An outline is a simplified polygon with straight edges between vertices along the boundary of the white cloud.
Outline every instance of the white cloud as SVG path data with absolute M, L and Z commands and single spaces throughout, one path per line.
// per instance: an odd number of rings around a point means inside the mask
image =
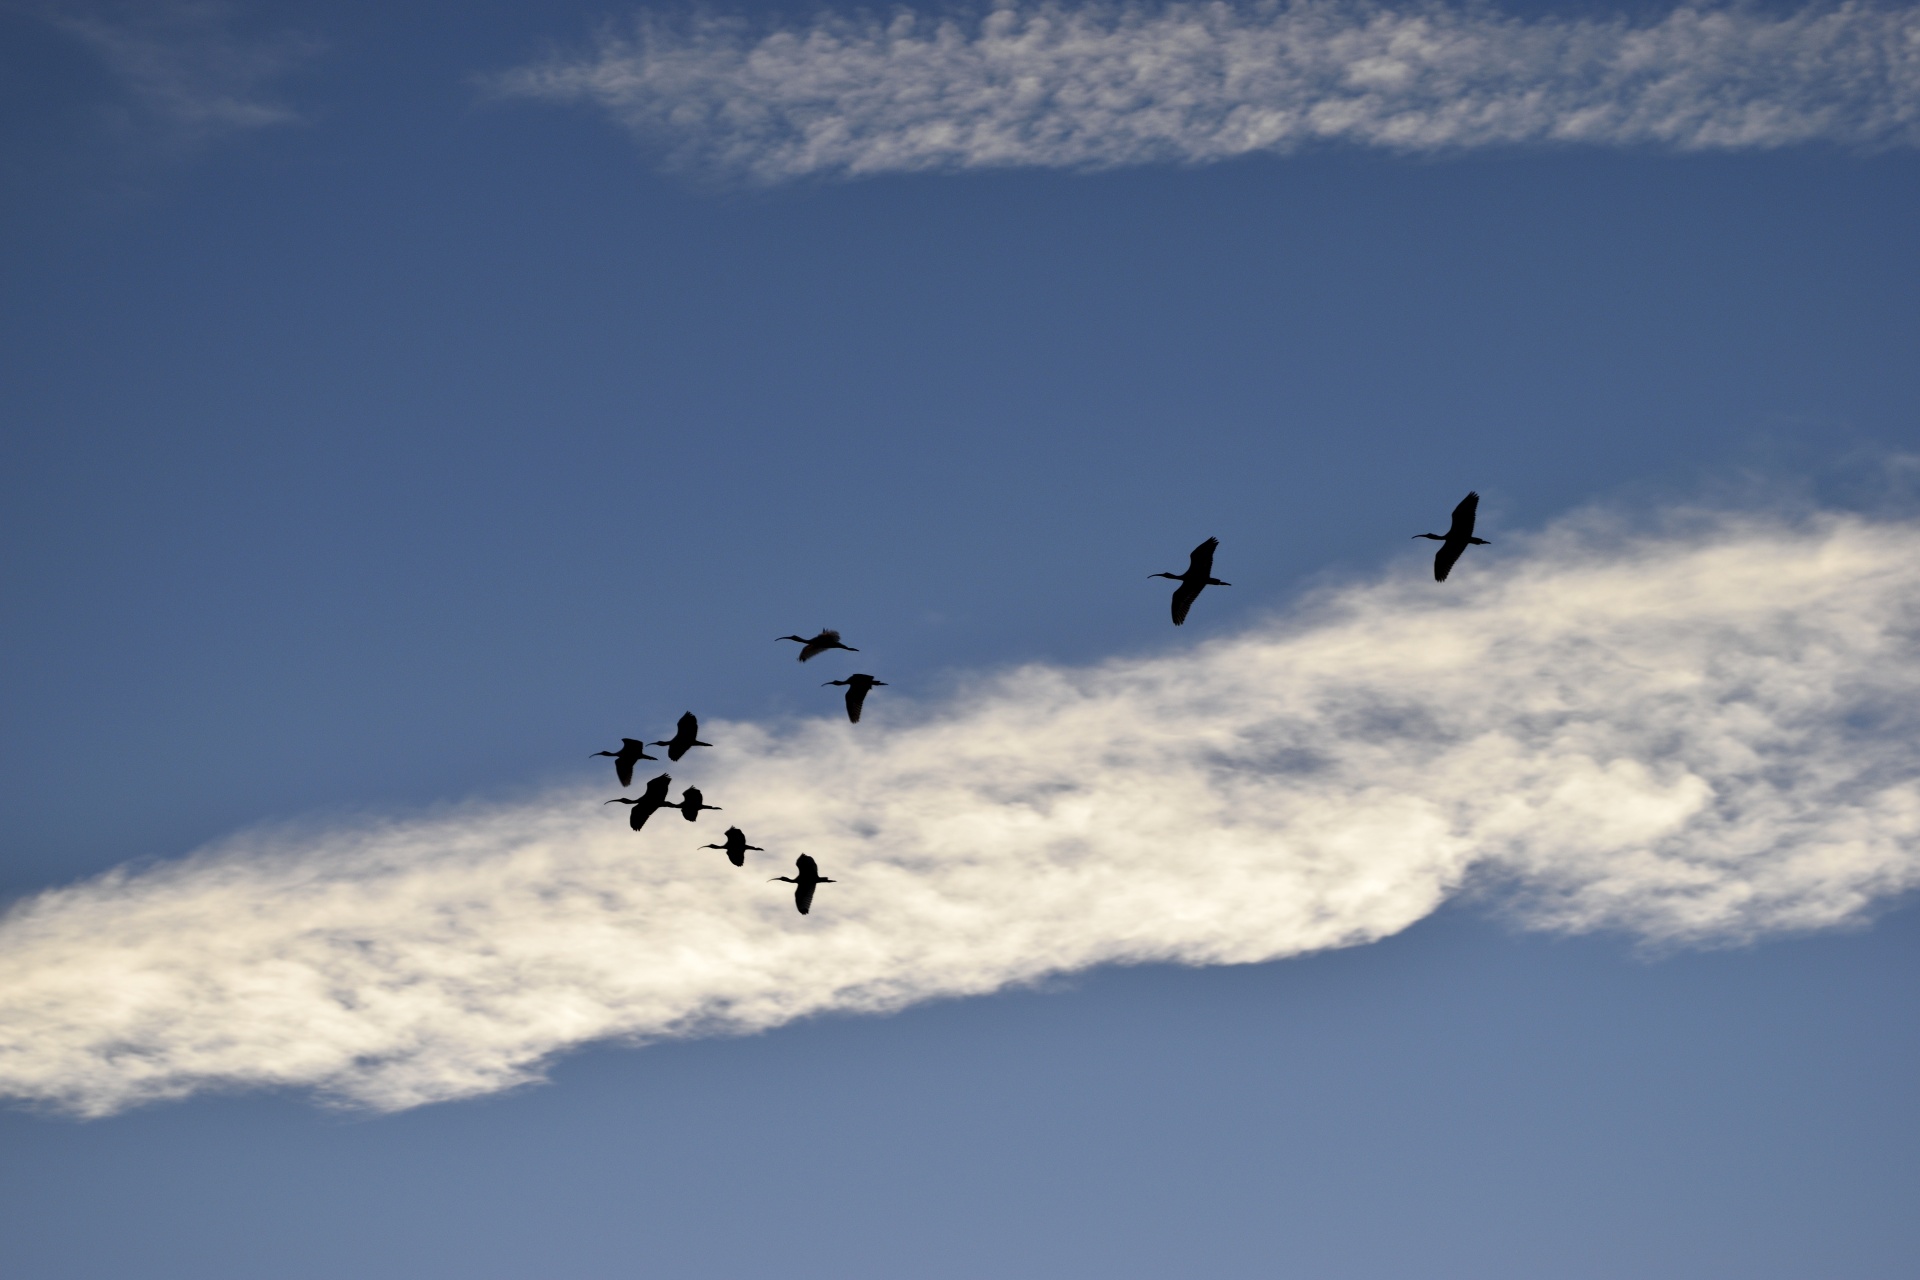
M 1104 167 L 1162 161 L 1203 162 L 1335 141 L 1416 153 L 1515 144 L 1653 145 L 1684 150 L 1778 147 L 1807 141 L 1904 146 L 1920 142 L 1920 11 L 1849 3 L 1775 16 L 1750 7 L 1678 8 L 1658 21 L 1515 19 L 1478 6 L 1389 8 L 1356 0 L 1299 0 L 1295 3 L 1131 5 L 1010 4 L 981 15 L 820 16 L 806 26 L 763 28 L 712 18 L 676 23 L 643 14 L 629 31 L 608 29 L 591 52 L 563 55 L 494 78 L 505 94 L 594 105 L 689 162 L 772 182 L 808 175 L 1013 166 Z
M 1409 927 L 1467 884 L 1493 887 L 1523 924 L 1562 931 L 1619 930 L 1656 945 L 1711 945 L 1847 924 L 1920 881 L 1920 526 L 1831 517 L 1791 526 L 1722 516 L 1654 535 L 1624 535 L 1596 518 L 1475 552 L 1443 587 L 1414 565 L 1382 582 L 1342 590 L 1231 639 L 1090 668 L 1030 667 L 994 678 L 915 718 L 900 689 L 881 690 L 860 727 L 825 719 L 779 733 L 749 724 L 707 724 L 714 749 L 684 773 L 726 810 L 693 827 L 666 811 L 635 836 L 604 785 L 506 806 L 344 829 L 252 832 L 181 863 L 113 874 L 36 896 L 0 919 L 0 1093 L 89 1115 L 214 1087 L 301 1086 L 368 1108 L 399 1108 L 498 1089 L 536 1076 L 544 1058 L 591 1040 L 749 1032 L 825 1011 L 881 1011 L 1114 962 L 1245 963 L 1367 942 Z M 804 850 L 833 878 L 806 919 L 772 876 Z M 769 850 L 738 871 L 704 844 L 730 820 Z
M 45 20 L 88 46 L 124 87 L 130 99 L 176 143 L 198 143 L 218 136 L 299 121 L 298 113 L 270 95 L 271 86 L 301 61 L 317 53 L 322 45 L 312 37 L 285 32 L 267 36 L 242 35 L 234 7 L 214 0 L 156 0 L 150 3 L 55 3 L 40 10 Z

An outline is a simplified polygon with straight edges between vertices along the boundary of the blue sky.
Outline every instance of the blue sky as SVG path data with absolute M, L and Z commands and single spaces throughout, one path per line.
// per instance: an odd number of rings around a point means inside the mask
M 5 23 L 4 684 L 0 954 L 15 993 L 0 1012 L 0 1263 L 26 1277 L 762 1275 L 1889 1276 L 1916 1254 L 1912 710 L 1917 370 L 1915 71 L 1886 51 L 1914 11 L 1750 9 L 1688 28 L 1657 6 L 1482 14 L 1238 9 L 1198 32 L 1065 7 L 1079 44 L 961 26 L 938 55 L 851 12 L 738 7 L 732 29 L 585 6 L 309 4 L 217 8 L 11 7 Z M 599 751 L 692 707 L 721 746 L 679 769 L 727 813 L 627 832 Z M 1159 571 L 1211 534 L 1227 581 L 1171 631 Z M 1472 487 L 1487 538 L 1438 589 L 1418 541 Z M 835 876 L 802 928 L 771 876 L 804 848 Z M 742 874 L 695 850 L 723 816 L 771 850 Z M 799 667 L 773 636 L 826 624 L 863 651 Z M 857 669 L 885 678 L 856 734 L 821 681 Z M 1118 91 L 1105 77 L 1146 48 L 1163 68 Z M 1260 42 L 1317 22 L 1297 66 Z M 1207 60 L 1250 49 L 1268 70 L 1236 80 Z

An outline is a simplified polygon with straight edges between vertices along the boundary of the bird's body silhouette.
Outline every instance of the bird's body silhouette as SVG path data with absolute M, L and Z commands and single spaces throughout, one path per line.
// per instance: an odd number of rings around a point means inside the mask
M 743 866 L 745 851 L 765 851 L 760 847 L 748 844 L 743 832 L 737 827 L 729 827 L 725 834 L 724 843 L 711 843 L 701 847 L 724 850 L 732 864 L 737 867 Z
M 672 780 L 669 774 L 661 774 L 650 780 L 642 796 L 637 798 L 616 798 L 603 803 L 624 803 L 632 806 L 630 814 L 630 824 L 633 830 L 638 831 L 642 829 L 649 818 L 662 807 L 670 807 L 670 802 L 667 794 Z
M 822 653 L 831 649 L 839 649 L 851 652 L 860 651 L 842 643 L 839 631 L 831 629 L 822 629 L 818 634 L 810 638 L 797 635 L 787 635 L 775 639 L 797 641 L 803 646 L 798 655 L 798 661 L 803 663 Z
M 668 760 L 677 762 L 692 747 L 713 745 L 697 739 L 698 721 L 693 712 L 686 712 L 679 718 L 675 734 L 671 739 L 656 741 L 648 745 L 666 745 Z
M 845 679 L 824 682 L 823 687 L 830 685 L 846 687 L 845 702 L 850 722 L 856 723 L 860 721 L 865 698 L 872 687 L 886 687 L 886 683 L 866 674 L 857 673 Z
M 1212 576 L 1214 555 L 1219 539 L 1210 537 L 1191 552 L 1189 568 L 1183 573 L 1160 572 L 1148 576 L 1174 579 L 1180 583 L 1172 596 L 1171 614 L 1174 625 L 1183 625 L 1191 606 L 1207 585 L 1232 585 Z
M 809 855 L 801 853 L 796 861 L 797 875 L 776 877 L 768 882 L 779 881 L 795 884 L 795 905 L 801 915 L 809 914 L 816 886 L 825 883 L 836 883 L 832 879 L 820 876 L 815 860 Z
M 624 787 L 631 786 L 634 766 L 639 760 L 653 760 L 658 759 L 644 752 L 645 743 L 629 738 L 622 738 L 623 747 L 617 752 L 605 751 L 593 753 L 593 757 L 613 757 L 620 784 Z
M 1444 535 L 1425 533 L 1413 537 L 1435 540 L 1442 543 L 1435 556 L 1434 577 L 1436 581 L 1446 581 L 1451 569 L 1460 556 L 1469 545 L 1491 545 L 1486 540 L 1473 536 L 1479 498 L 1477 492 L 1470 492 L 1453 510 L 1449 531 Z
M 685 789 L 683 797 L 674 807 L 678 807 L 686 821 L 691 822 L 696 821 L 700 811 L 705 810 L 719 811 L 720 807 L 705 804 L 703 792 L 698 787 L 690 786 Z

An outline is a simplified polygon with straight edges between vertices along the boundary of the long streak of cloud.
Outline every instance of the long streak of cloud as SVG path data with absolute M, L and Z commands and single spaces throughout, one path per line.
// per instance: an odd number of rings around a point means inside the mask
M 1749 7 L 1682 7 L 1653 22 L 1511 18 L 1482 7 L 1385 7 L 1362 0 L 1272 1 L 1247 5 L 1009 4 L 979 15 L 820 16 L 807 25 L 768 29 L 712 18 L 675 22 L 643 14 L 630 29 L 605 31 L 592 51 L 558 55 L 493 79 L 505 94 L 595 105 L 690 163 L 772 182 L 808 175 L 1022 166 L 1097 168 L 1162 161 L 1206 162 L 1333 141 L 1419 153 L 1512 144 L 1652 145 L 1683 150 L 1765 148 L 1808 142 L 1910 146 L 1920 142 L 1920 10 L 1847 3 L 1774 16 Z
M 322 51 L 320 40 L 290 31 L 269 35 L 242 35 L 235 7 L 220 0 L 149 0 L 143 3 L 91 3 L 87 0 L 56 0 L 37 9 L 43 19 L 88 47 L 123 86 L 132 105 L 174 145 L 196 145 L 217 137 L 297 122 L 303 117 L 270 94 L 271 87 L 300 62 Z
M 1495 893 L 1532 928 L 1623 931 L 1657 945 L 1714 945 L 1855 922 L 1920 878 L 1920 527 L 1832 517 L 1792 526 L 1723 518 L 1661 535 L 1619 536 L 1593 521 L 1479 553 L 1443 588 L 1411 572 L 1342 591 L 1237 636 L 1162 655 L 1075 670 L 1035 665 L 983 682 L 915 718 L 876 697 L 867 723 L 808 722 L 781 734 L 744 723 L 708 725 L 717 746 L 687 774 L 770 852 L 737 871 L 671 811 L 634 836 L 599 787 L 526 804 L 300 835 L 257 831 L 177 864 L 112 874 L 30 898 L 0 920 L 0 1094 L 91 1115 L 211 1087 L 296 1086 L 382 1110 L 486 1092 L 536 1077 L 544 1059 L 583 1042 L 747 1032 L 826 1011 L 878 1012 L 1115 962 L 1245 963 L 1364 943 L 1409 927 L 1467 884 Z M 766 878 L 811 851 L 834 878 L 807 919 Z

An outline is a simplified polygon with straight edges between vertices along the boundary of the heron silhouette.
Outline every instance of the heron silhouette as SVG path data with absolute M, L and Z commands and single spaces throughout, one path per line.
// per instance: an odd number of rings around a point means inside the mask
M 737 867 L 744 866 L 744 855 L 747 850 L 764 851 L 761 847 L 749 845 L 743 832 L 737 827 L 729 827 L 725 834 L 724 843 L 711 843 L 700 847 L 724 850 L 732 864 Z
M 798 875 L 774 877 L 768 882 L 779 881 L 795 884 L 795 905 L 800 914 L 805 915 L 809 913 L 817 884 L 836 883 L 832 879 L 820 876 L 815 860 L 809 855 L 803 853 L 798 856 L 796 866 Z
M 672 807 L 678 807 L 687 822 L 697 821 L 698 813 L 703 810 L 719 811 L 720 807 L 705 804 L 703 792 L 698 787 L 688 786 L 685 791 L 682 799 Z
M 672 780 L 670 774 L 660 774 L 649 781 L 642 796 L 635 798 L 622 797 L 609 800 L 603 803 L 623 803 L 633 806 L 630 813 L 630 824 L 633 830 L 638 831 L 642 829 L 649 818 L 662 807 L 671 807 L 667 794 Z
M 612 757 L 620 784 L 624 787 L 631 786 L 634 766 L 637 761 L 658 759 L 644 752 L 645 743 L 629 738 L 622 738 L 623 747 L 617 752 L 603 751 L 592 753 L 591 757 Z
M 839 649 L 851 652 L 860 651 L 842 643 L 839 631 L 831 629 L 822 629 L 818 634 L 810 638 L 794 635 L 789 635 L 775 638 L 779 640 L 789 640 L 799 642 L 803 646 L 798 655 L 798 661 L 803 663 L 822 653 L 831 649 Z
M 655 741 L 648 745 L 666 745 L 668 760 L 677 762 L 691 748 L 697 746 L 711 746 L 712 744 L 701 741 L 697 738 L 698 728 L 698 718 L 690 711 L 681 716 L 678 721 L 675 735 L 671 739 Z
M 1189 566 L 1184 573 L 1161 572 L 1148 576 L 1173 579 L 1181 584 L 1172 595 L 1171 614 L 1174 625 L 1183 625 L 1191 606 L 1207 585 L 1232 585 L 1212 576 L 1214 553 L 1219 544 L 1219 539 L 1210 537 L 1191 552 Z
M 1473 536 L 1479 496 L 1476 492 L 1470 492 L 1453 510 L 1449 531 L 1444 536 L 1430 532 L 1412 536 L 1416 539 L 1424 538 L 1442 542 L 1434 561 L 1434 577 L 1436 581 L 1446 581 L 1452 567 L 1469 545 L 1492 545 L 1486 540 Z
M 846 687 L 845 702 L 850 722 L 859 723 L 867 694 L 874 687 L 886 687 L 886 683 L 866 674 L 857 673 L 845 679 L 823 682 L 823 687 L 830 685 Z

